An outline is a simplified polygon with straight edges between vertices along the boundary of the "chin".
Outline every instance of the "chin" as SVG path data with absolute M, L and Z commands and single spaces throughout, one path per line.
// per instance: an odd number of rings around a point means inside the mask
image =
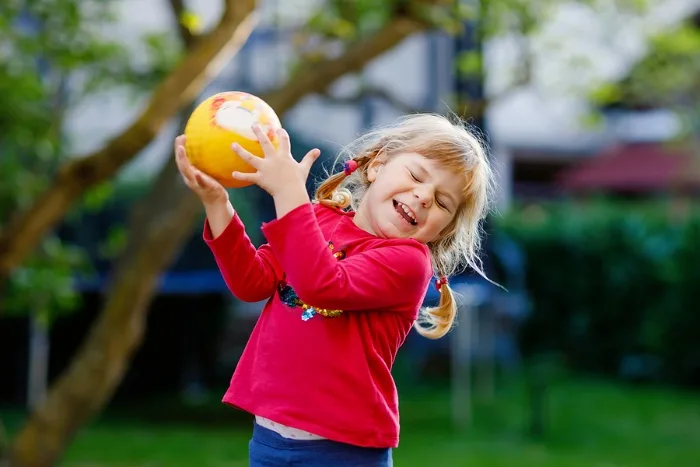
M 393 238 L 402 239 L 413 238 L 415 232 L 407 232 L 400 229 L 393 225 L 392 224 L 390 229 L 385 229 L 385 231 L 387 231 L 391 232 L 391 234 L 386 236 L 386 238 Z
M 389 226 L 383 225 L 380 223 L 375 223 L 371 225 L 372 232 L 371 233 L 375 236 L 379 238 L 389 239 L 390 238 L 395 238 L 395 230 Z

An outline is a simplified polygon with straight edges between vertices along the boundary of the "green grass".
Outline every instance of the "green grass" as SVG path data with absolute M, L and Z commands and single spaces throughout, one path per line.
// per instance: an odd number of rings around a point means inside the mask
M 577 380 L 563 382 L 552 388 L 548 402 L 548 420 L 546 434 L 539 440 L 527 435 L 529 409 L 524 388 L 514 384 L 500 390 L 493 403 L 479 402 L 474 405 L 472 427 L 460 432 L 450 427 L 450 397 L 446 389 L 402 389 L 402 429 L 401 446 L 394 452 L 395 466 L 455 466 L 501 467 L 522 466 L 551 467 L 690 467 L 700 465 L 700 398 L 695 394 L 686 394 L 669 390 L 627 387 L 616 384 Z M 178 413 L 165 398 L 138 409 L 137 413 L 114 408 L 99 420 L 83 430 L 70 447 L 62 465 L 79 467 L 96 466 L 113 467 L 246 466 L 250 424 L 241 422 L 238 412 L 219 404 L 217 393 L 212 404 L 187 410 L 217 416 L 216 423 L 177 422 L 172 415 Z M 9 417 L 8 425 L 17 427 L 17 414 Z

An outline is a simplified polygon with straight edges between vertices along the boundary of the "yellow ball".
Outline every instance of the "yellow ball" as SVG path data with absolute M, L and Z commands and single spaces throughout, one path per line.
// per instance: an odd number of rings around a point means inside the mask
M 247 186 L 252 183 L 236 180 L 231 176 L 234 171 L 248 173 L 256 172 L 254 168 L 240 158 L 232 149 L 232 144 L 235 142 L 255 156 L 263 158 L 264 153 L 260 144 L 252 129 L 254 123 L 259 124 L 276 149 L 279 143 L 277 131 L 281 126 L 280 120 L 272 108 L 260 98 L 244 92 L 233 91 L 215 94 L 199 104 L 190 116 L 184 131 L 188 158 L 194 166 L 228 188 L 238 188 Z

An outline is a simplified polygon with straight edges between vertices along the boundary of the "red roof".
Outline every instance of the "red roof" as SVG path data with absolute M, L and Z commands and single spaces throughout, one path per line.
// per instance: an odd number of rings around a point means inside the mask
M 657 144 L 636 144 L 616 145 L 605 150 L 593 157 L 563 171 L 558 178 L 559 185 L 568 190 L 578 191 L 595 190 L 646 191 L 655 191 L 673 188 L 700 188 L 700 157 L 694 156 L 690 151 Z

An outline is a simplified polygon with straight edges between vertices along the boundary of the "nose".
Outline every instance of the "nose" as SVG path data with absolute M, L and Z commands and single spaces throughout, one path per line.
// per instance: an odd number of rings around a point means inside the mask
M 433 199 L 433 188 L 428 184 L 422 184 L 414 188 L 414 196 L 420 204 L 423 207 L 427 209 L 432 205 Z

